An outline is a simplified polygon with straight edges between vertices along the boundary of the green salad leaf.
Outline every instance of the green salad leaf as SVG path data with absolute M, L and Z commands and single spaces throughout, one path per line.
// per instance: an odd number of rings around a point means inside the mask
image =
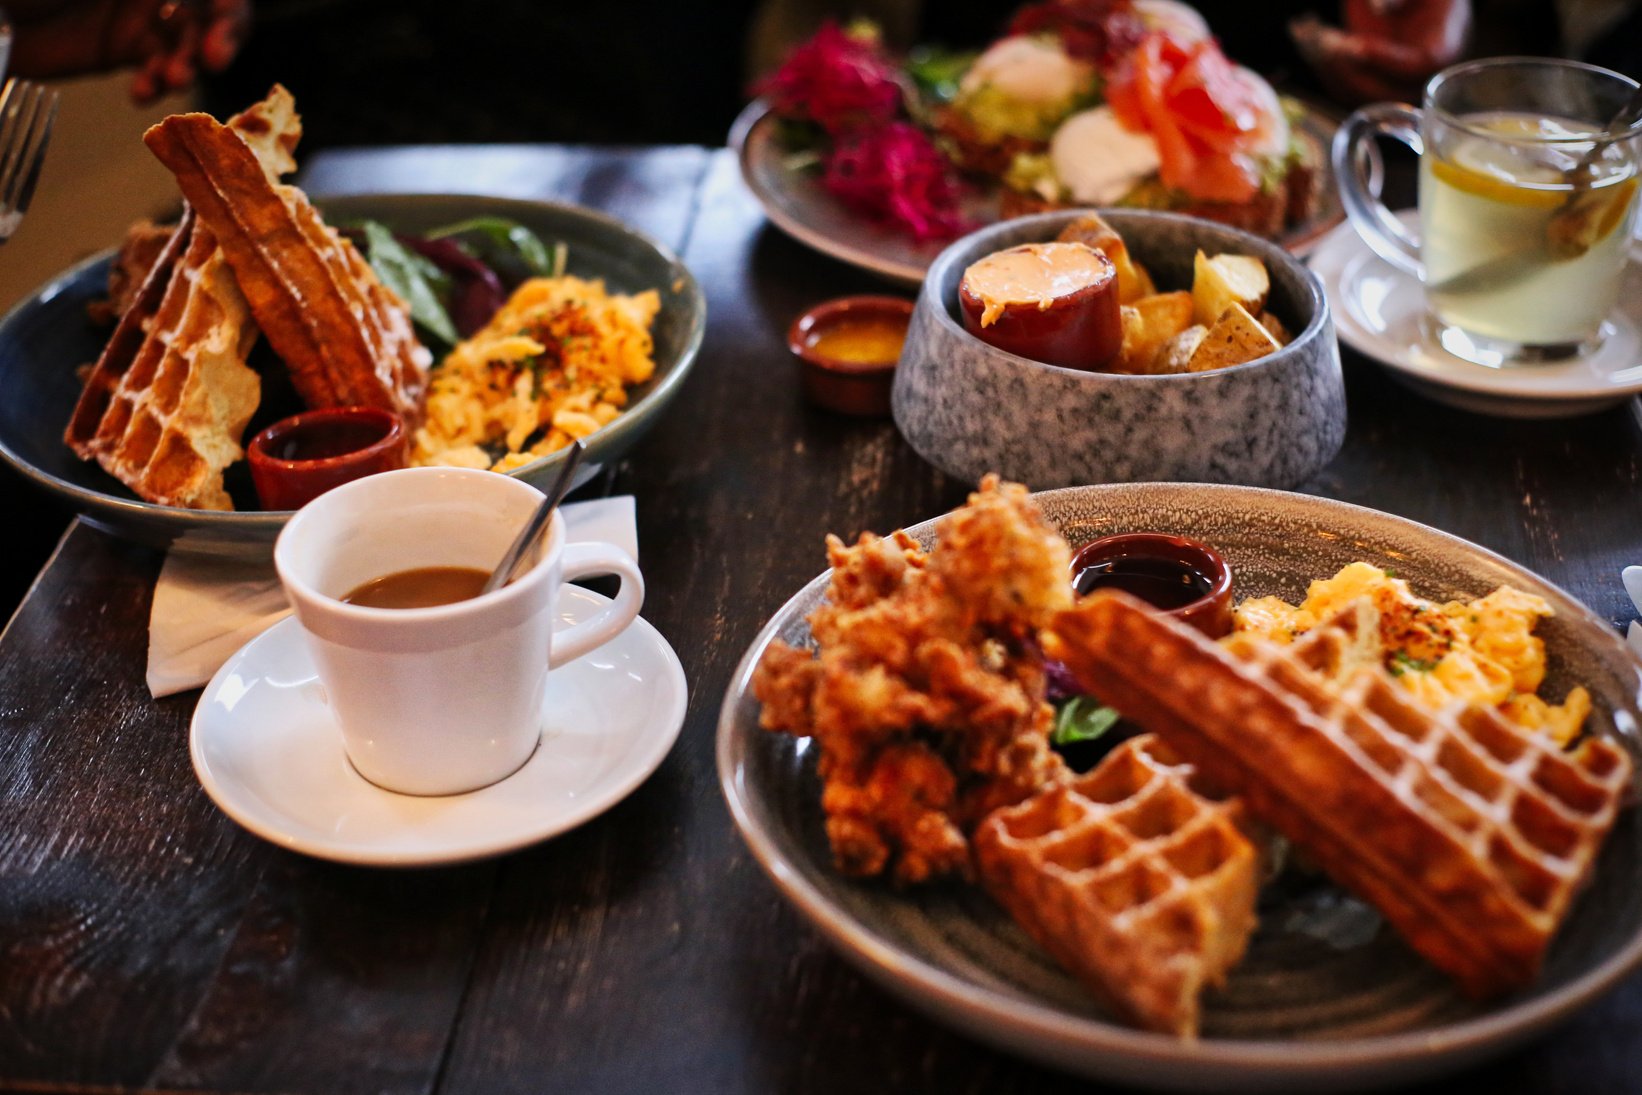
M 450 293 L 450 279 L 436 265 L 402 245 L 387 227 L 378 222 L 367 220 L 358 223 L 365 239 L 367 260 L 384 283 L 406 301 L 416 323 L 452 347 L 459 341 L 459 336 L 444 303 Z
M 563 275 L 568 249 L 562 240 L 550 248 L 530 229 L 508 218 L 488 216 L 469 219 L 427 232 L 428 239 L 454 238 L 478 259 L 502 274 L 522 272 L 525 277 L 557 277 Z
M 955 51 L 934 47 L 925 46 L 913 50 L 908 59 L 906 70 L 921 94 L 936 103 L 948 103 L 958 96 L 960 80 L 979 54 L 974 51 Z
M 1055 721 L 1050 740 L 1053 745 L 1066 745 L 1078 742 L 1092 741 L 1101 737 L 1115 725 L 1121 717 L 1116 710 L 1089 696 L 1074 696 L 1063 703 L 1057 711 Z

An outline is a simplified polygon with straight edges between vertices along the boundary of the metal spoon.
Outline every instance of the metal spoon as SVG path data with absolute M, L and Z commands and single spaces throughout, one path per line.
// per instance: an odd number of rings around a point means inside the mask
M 1603 198 L 1594 208 L 1585 200 L 1595 182 L 1593 167 L 1603 151 L 1630 131 L 1642 117 L 1642 87 L 1638 87 L 1609 120 L 1602 133 L 1567 174 L 1573 188 L 1547 226 L 1547 240 L 1553 259 L 1562 260 L 1581 257 L 1594 242 L 1593 233 L 1597 230 L 1604 205 L 1613 199 Z
M 1609 119 L 1602 132 L 1576 165 L 1570 170 L 1569 175 L 1582 175 L 1587 172 L 1603 149 L 1627 134 L 1642 118 L 1642 86 L 1638 86 Z
M 568 457 L 554 485 L 530 517 L 487 580 L 480 593 L 488 593 L 503 587 L 512 579 L 520 564 L 527 556 L 532 555 L 537 542 L 548 526 L 551 515 L 571 488 L 572 478 L 585 450 L 580 440 L 573 440 L 569 448 Z

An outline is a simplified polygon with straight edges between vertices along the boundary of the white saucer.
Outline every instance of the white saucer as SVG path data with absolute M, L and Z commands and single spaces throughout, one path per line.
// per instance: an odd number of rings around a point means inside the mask
M 682 667 L 667 641 L 641 617 L 607 645 L 550 673 L 542 744 L 519 771 L 494 785 L 459 796 L 419 797 L 391 793 L 365 780 L 350 765 L 295 618 L 288 618 L 257 637 L 230 658 L 205 688 L 191 724 L 191 752 L 196 772 L 208 794 L 224 812 L 255 834 L 297 852 L 346 863 L 405 866 L 459 862 L 506 852 L 566 831 L 598 815 L 624 798 L 656 769 L 679 734 L 688 692 Z M 578 587 L 566 586 L 558 605 L 561 628 L 591 615 L 606 599 Z
M 1642 259 L 1634 243 L 1617 310 L 1609 319 L 1615 330 L 1594 353 L 1554 364 L 1490 368 L 1458 358 L 1427 338 L 1420 323 L 1424 313 L 1423 291 L 1417 280 L 1377 256 L 1347 221 L 1331 232 L 1310 256 L 1309 266 L 1322 279 L 1341 342 L 1389 367 L 1397 379 L 1434 400 L 1466 410 L 1498 416 L 1529 418 L 1564 417 L 1588 413 L 1619 403 L 1642 390 Z M 1409 209 L 1397 215 L 1417 228 L 1417 212 Z

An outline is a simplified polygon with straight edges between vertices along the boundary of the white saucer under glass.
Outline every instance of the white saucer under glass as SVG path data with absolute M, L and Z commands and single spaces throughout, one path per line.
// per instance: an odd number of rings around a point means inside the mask
M 223 811 L 252 832 L 293 851 L 346 863 L 407 866 L 460 862 L 510 851 L 574 828 L 621 801 L 657 768 L 676 739 L 684 717 L 687 691 L 683 668 L 666 640 L 641 617 L 607 645 L 550 673 L 541 744 L 521 769 L 496 784 L 458 796 L 420 797 L 389 792 L 360 777 L 348 759 L 296 620 L 286 619 L 246 645 L 221 668 L 203 692 L 190 729 L 194 767 L 206 791 Z M 557 604 L 563 628 L 591 615 L 606 599 L 578 587 L 566 586 Z
M 1341 342 L 1388 367 L 1399 381 L 1439 402 L 1473 412 L 1507 417 L 1546 418 L 1585 414 L 1614 405 L 1642 391 L 1642 250 L 1634 241 L 1617 308 L 1610 318 L 1607 334 L 1593 351 L 1553 362 L 1494 367 L 1474 363 L 1449 352 L 1430 335 L 1423 289 L 1416 278 L 1377 256 L 1348 222 L 1333 230 L 1314 251 L 1309 262 L 1324 284 Z M 1398 215 L 1417 229 L 1417 212 L 1408 209 Z

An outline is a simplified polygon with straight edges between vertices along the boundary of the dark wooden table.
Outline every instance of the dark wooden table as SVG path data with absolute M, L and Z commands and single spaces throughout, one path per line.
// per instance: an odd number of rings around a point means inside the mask
M 501 859 L 456 868 L 400 871 L 347 868 L 289 854 L 244 832 L 210 804 L 192 775 L 185 738 L 197 692 L 154 702 L 143 687 L 147 615 L 161 556 L 76 525 L 0 639 L 0 1087 L 26 1091 L 149 1089 L 225 1092 L 1057 1092 L 1088 1086 L 953 1034 L 859 977 L 777 896 L 739 840 L 718 789 L 713 749 L 716 716 L 730 672 L 764 620 L 822 566 L 821 537 L 914 522 L 959 504 L 970 487 L 924 465 L 888 423 L 840 418 L 803 404 L 783 333 L 797 311 L 828 296 L 883 288 L 868 276 L 806 251 L 766 225 L 727 153 L 701 149 L 446 148 L 314 156 L 305 179 L 313 191 L 446 190 L 549 197 L 603 208 L 674 246 L 706 287 L 709 333 L 693 377 L 657 429 L 597 489 L 636 494 L 650 619 L 680 653 L 692 691 L 683 735 L 659 771 L 624 803 L 576 832 Z M 1351 423 L 1344 451 L 1305 490 L 1402 514 L 1494 548 L 1569 589 L 1617 627 L 1634 615 L 1618 581 L 1622 565 L 1642 562 L 1642 440 L 1630 407 L 1569 422 L 1518 422 L 1463 415 L 1410 395 L 1370 364 L 1347 353 Z M 1642 977 L 1634 978 L 1551 1037 L 1464 1077 L 1491 1092 L 1613 1092 L 1642 1090 Z

